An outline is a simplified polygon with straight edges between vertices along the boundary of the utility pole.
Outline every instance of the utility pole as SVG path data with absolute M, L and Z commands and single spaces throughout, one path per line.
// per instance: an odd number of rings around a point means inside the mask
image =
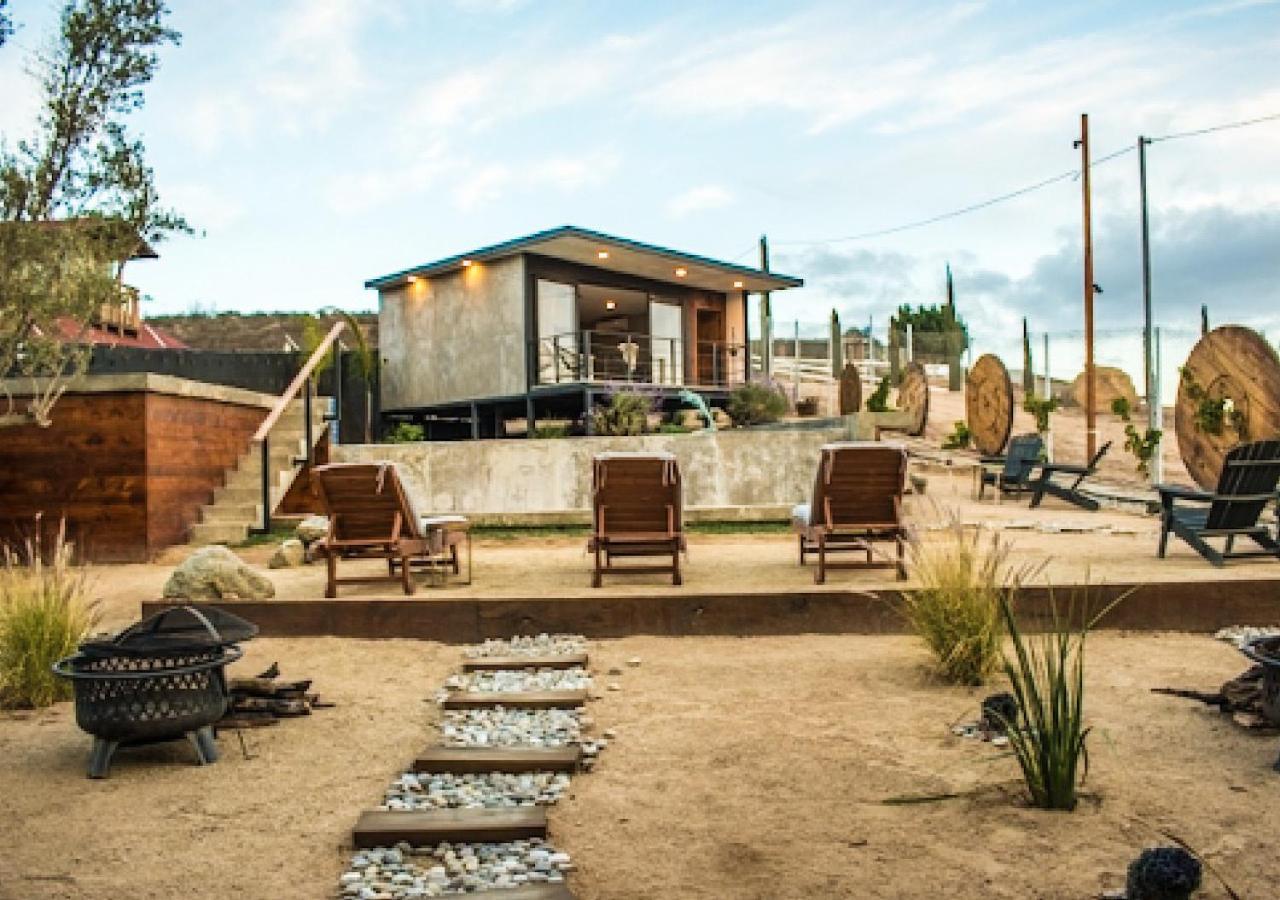
M 772 376 L 772 343 L 773 337 L 770 294 L 767 290 L 760 293 L 760 315 L 761 369 L 764 380 L 769 380 Z M 762 272 L 769 272 L 769 256 L 767 236 L 763 235 L 759 238 L 760 268 Z
M 1091 215 L 1090 158 L 1089 151 L 1088 114 L 1081 114 L 1081 128 L 1080 137 L 1073 145 L 1081 150 L 1083 217 L 1084 284 L 1086 403 L 1086 457 L 1092 459 L 1096 451 L 1097 439 L 1096 386 L 1096 375 L 1094 359 L 1094 276 Z
M 1137 146 L 1139 163 L 1140 187 L 1142 270 L 1143 280 L 1144 328 L 1144 355 L 1145 393 L 1148 409 L 1148 428 L 1154 430 L 1162 429 L 1161 399 L 1159 388 L 1159 373 L 1157 355 L 1154 345 L 1154 321 L 1152 299 L 1148 204 L 1145 148 L 1151 141 L 1140 135 Z

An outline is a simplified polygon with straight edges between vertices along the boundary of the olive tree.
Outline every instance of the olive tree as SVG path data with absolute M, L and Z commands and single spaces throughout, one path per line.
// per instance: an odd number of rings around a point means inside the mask
M 102 304 L 119 299 L 125 261 L 172 233 L 191 231 L 182 217 L 161 207 L 143 144 L 128 133 L 124 119 L 144 104 L 143 90 L 158 68 L 161 47 L 179 42 L 179 34 L 164 24 L 168 11 L 163 0 L 68 0 L 61 13 L 56 34 L 31 60 L 42 102 L 32 135 L 11 146 L 0 139 L 0 377 L 29 378 L 32 397 L 21 409 L 8 385 L 0 402 L 0 426 L 33 423 L 48 426 L 52 408 L 69 380 L 84 371 L 89 353 L 79 339 Z M 9 27 L 7 17 L 0 25 L 0 35 Z

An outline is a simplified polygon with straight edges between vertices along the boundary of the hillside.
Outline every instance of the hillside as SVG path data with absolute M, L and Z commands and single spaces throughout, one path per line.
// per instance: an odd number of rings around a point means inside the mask
M 225 312 L 214 314 L 196 314 L 146 317 L 149 324 L 166 330 L 194 349 L 211 350 L 285 350 L 290 337 L 298 347 L 302 345 L 303 323 L 309 316 L 301 313 L 243 313 Z M 371 345 L 377 347 L 378 319 L 377 313 L 359 313 L 354 316 L 360 322 Z M 321 333 L 325 333 L 338 318 L 332 315 L 319 316 L 322 324 Z M 348 335 L 340 339 L 348 349 L 354 344 Z

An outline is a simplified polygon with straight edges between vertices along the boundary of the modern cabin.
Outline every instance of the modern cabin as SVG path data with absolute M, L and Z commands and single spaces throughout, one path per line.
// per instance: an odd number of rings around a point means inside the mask
M 524 419 L 529 434 L 538 418 L 577 419 L 600 399 L 619 389 L 643 389 L 661 406 L 674 407 L 682 390 L 694 390 L 712 404 L 724 404 L 730 391 L 750 378 L 748 295 L 802 286 L 800 279 L 566 225 L 372 279 L 364 286 L 378 291 L 383 415 L 423 423 L 430 439 L 503 437 L 509 420 Z

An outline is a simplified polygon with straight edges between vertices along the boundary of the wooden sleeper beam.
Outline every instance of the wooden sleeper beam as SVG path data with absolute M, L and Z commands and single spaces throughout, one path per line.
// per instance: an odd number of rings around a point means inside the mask
M 462 667 L 464 671 L 536 669 L 564 669 L 588 666 L 588 653 L 583 653 L 550 655 L 544 656 L 498 656 L 471 658 L 464 660 Z
M 353 844 L 356 849 L 392 846 L 400 842 L 406 842 L 413 846 L 434 846 L 442 842 L 503 842 L 532 838 L 545 838 L 547 831 L 546 813 L 543 807 L 521 807 L 512 809 L 449 809 L 402 811 L 370 810 L 361 814 L 353 832 Z
M 555 708 L 574 708 L 586 705 L 587 693 L 584 689 L 561 691 L 479 692 L 459 691 L 451 692 L 442 703 L 444 709 L 472 709 L 498 706 L 516 708 L 548 709 Z
M 548 748 L 532 747 L 429 747 L 416 757 L 412 766 L 414 772 L 466 774 L 501 772 L 507 773 L 550 772 L 572 772 L 578 769 L 581 758 L 581 748 L 577 746 Z

